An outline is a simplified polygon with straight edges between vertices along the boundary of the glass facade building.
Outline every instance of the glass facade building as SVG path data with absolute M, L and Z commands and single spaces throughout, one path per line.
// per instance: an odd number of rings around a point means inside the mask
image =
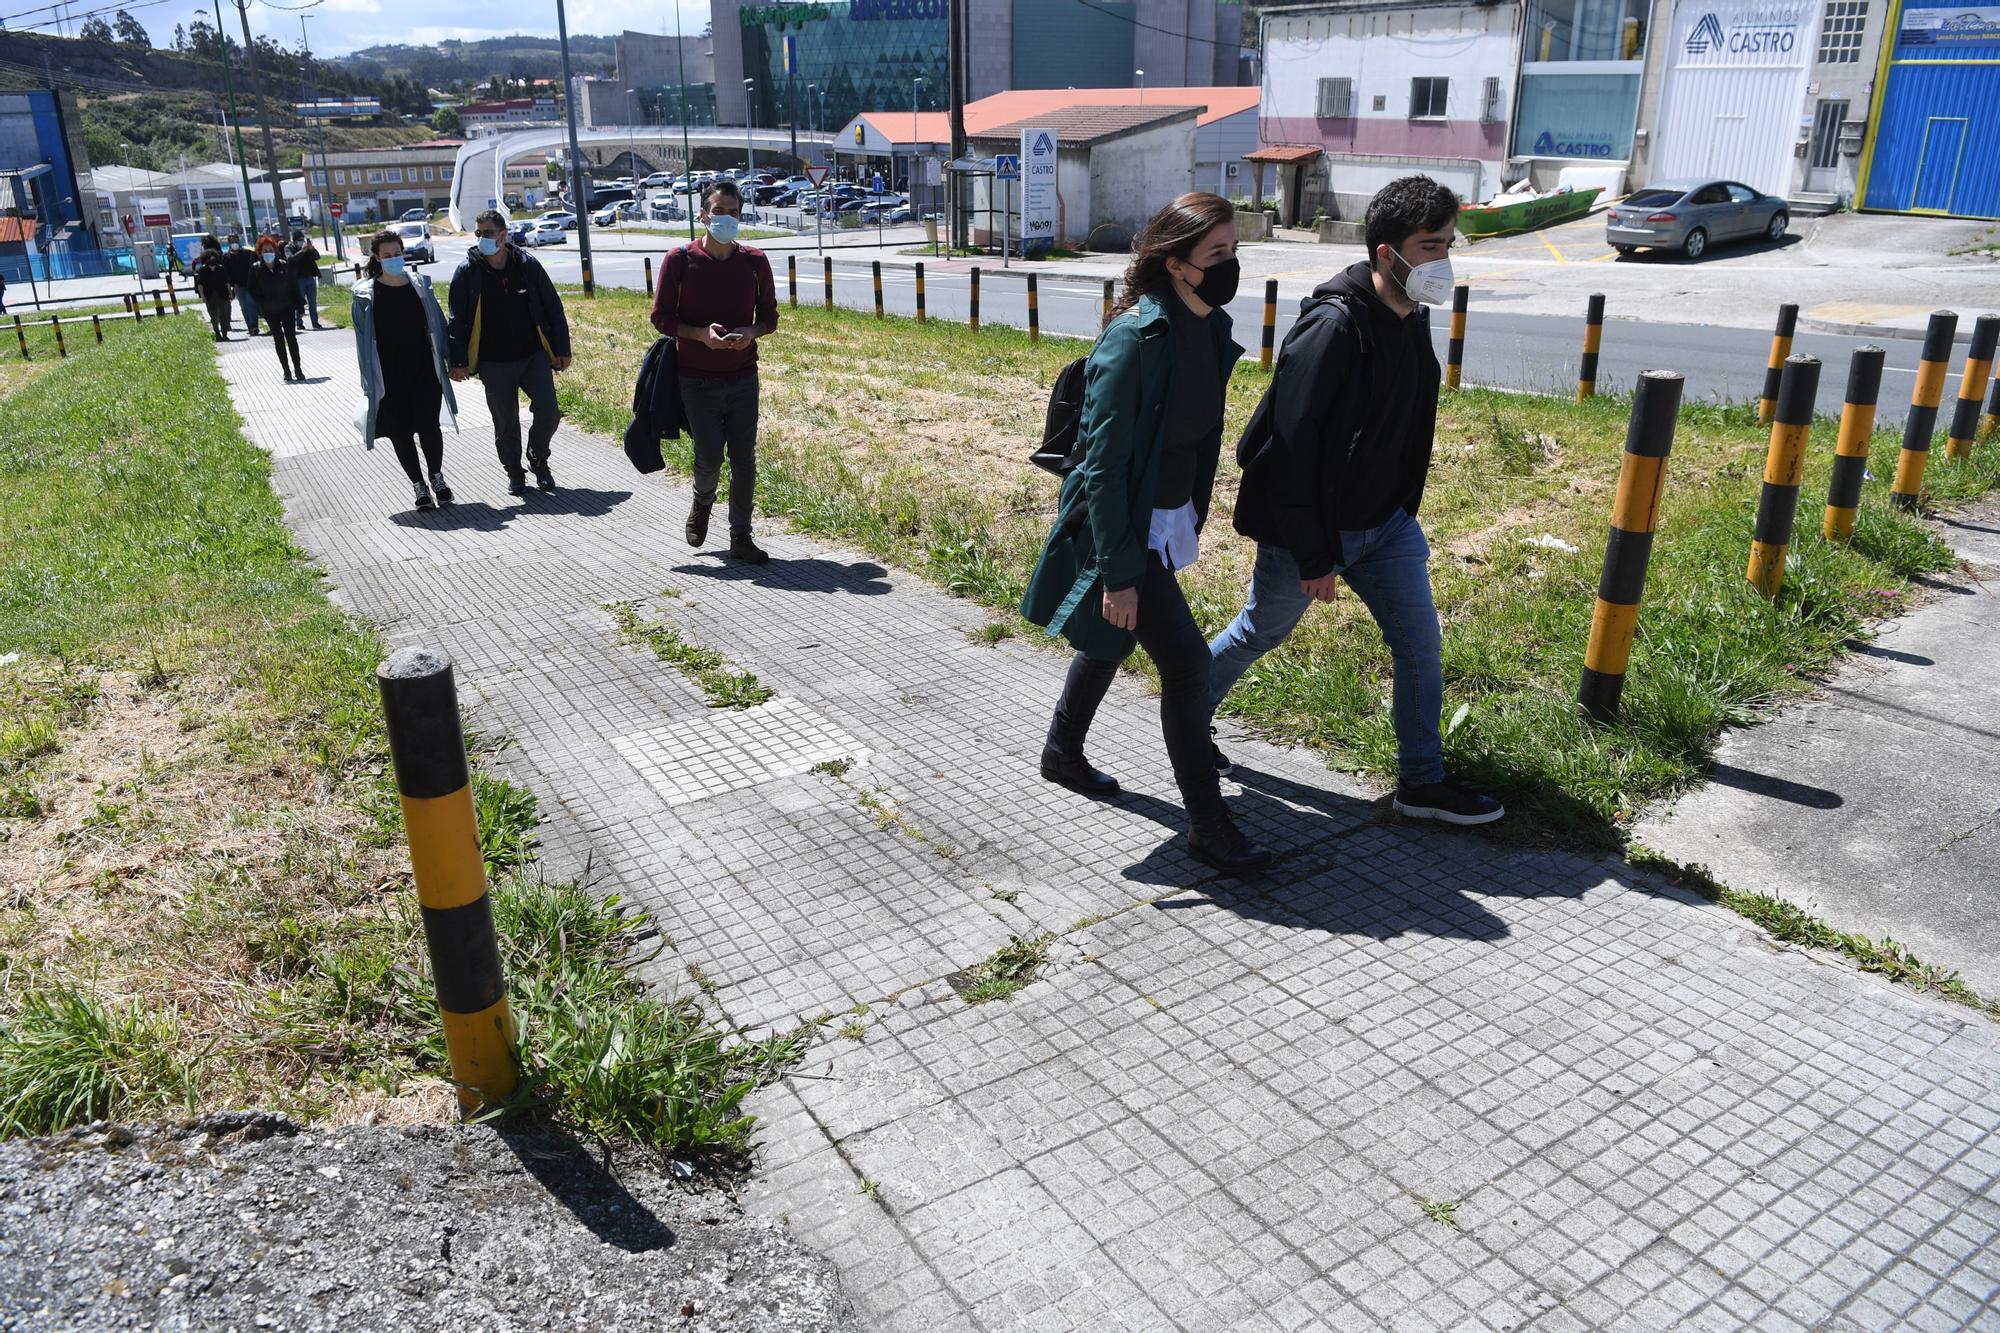
M 945 108 L 948 34 L 946 0 L 850 0 L 846 3 L 745 3 L 739 11 L 744 74 L 755 81 L 749 104 L 757 127 L 836 128 L 861 112 L 910 108 L 914 94 L 920 110 Z
M 1650 0 L 1529 0 L 1524 17 L 1524 45 L 1518 104 L 1513 123 L 1513 156 L 1612 161 L 1630 159 L 1643 69 Z

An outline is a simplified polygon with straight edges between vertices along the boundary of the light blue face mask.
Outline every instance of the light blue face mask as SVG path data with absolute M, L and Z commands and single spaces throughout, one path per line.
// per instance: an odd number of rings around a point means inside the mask
M 495 237 L 482 236 L 477 239 L 478 247 L 482 255 L 491 256 L 498 252 L 499 242 Z
M 402 276 L 405 270 L 405 257 L 400 255 L 381 258 L 381 264 L 384 275 L 389 276 Z
M 737 217 L 730 215 L 715 215 L 708 220 L 707 228 L 710 236 L 720 244 L 726 245 L 735 243 L 740 223 Z

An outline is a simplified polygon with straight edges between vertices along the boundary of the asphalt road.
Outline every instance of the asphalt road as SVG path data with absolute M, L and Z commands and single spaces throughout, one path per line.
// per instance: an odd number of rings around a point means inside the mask
M 1759 395 L 1770 345 L 1770 334 L 1756 330 L 1611 319 L 1602 333 L 1598 384 L 1603 391 L 1629 390 L 1642 370 L 1675 370 L 1686 377 L 1685 400 L 1747 401 Z M 1563 394 L 1574 393 L 1583 333 L 1582 317 L 1515 315 L 1477 305 L 1504 303 L 1500 295 L 1479 295 L 1469 321 L 1463 376 L 1468 384 Z M 1048 333 L 1090 337 L 1098 330 L 1102 296 L 1102 279 L 1073 280 L 1043 273 L 1038 283 L 1041 328 Z M 1837 419 L 1841 411 L 1850 357 L 1867 339 L 1807 332 L 1796 337 L 1793 351 L 1821 358 L 1822 366 L 1818 412 Z M 1877 420 L 1899 426 L 1906 417 L 1921 345 L 1912 339 L 1880 339 L 1887 352 Z M 1027 327 L 1024 275 L 982 264 L 981 322 Z M 963 322 L 968 316 L 968 274 L 933 268 L 926 273 L 926 304 L 929 317 Z M 846 308 L 872 309 L 872 279 L 864 249 L 853 260 L 836 256 L 835 301 Z M 642 288 L 642 254 L 600 250 L 592 256 L 596 280 L 607 285 Z M 1262 291 L 1247 286 L 1229 308 L 1240 341 L 1256 356 L 1262 317 Z M 884 307 L 890 314 L 913 315 L 915 277 L 906 267 L 884 266 Z M 576 253 L 551 247 L 536 252 L 558 282 L 580 281 Z M 799 255 L 800 300 L 823 300 L 819 260 L 808 251 Z M 1280 299 L 1276 334 L 1280 342 L 1297 315 L 1298 299 L 1287 293 Z M 1433 332 L 1440 361 L 1445 357 L 1449 311 L 1433 311 Z M 1940 416 L 1939 428 L 1947 425 L 1958 380 L 1955 363 Z M 785 301 L 784 257 L 773 256 L 781 304 Z

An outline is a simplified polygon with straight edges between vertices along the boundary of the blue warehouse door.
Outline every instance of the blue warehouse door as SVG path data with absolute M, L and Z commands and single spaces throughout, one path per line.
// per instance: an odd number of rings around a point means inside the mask
M 1968 119 L 1932 117 L 1927 123 L 1922 153 L 1918 164 L 1910 211 L 1949 213 L 1956 193 L 1969 124 Z
M 1862 207 L 1876 211 L 1933 213 L 2000 219 L 2000 5 L 1951 3 L 1946 0 L 1905 0 L 1890 14 L 1896 30 L 1884 37 L 1889 53 L 1871 129 L 1861 194 Z

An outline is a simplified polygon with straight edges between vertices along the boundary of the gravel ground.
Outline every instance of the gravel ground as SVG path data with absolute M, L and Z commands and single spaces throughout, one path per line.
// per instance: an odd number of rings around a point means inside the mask
M 265 1113 L 238 1111 L 179 1127 L 96 1124 L 55 1137 L 0 1143 L 0 1330 L 453 1330 L 756 1330 L 760 1333 L 847 1333 L 854 1320 L 832 1267 L 770 1222 L 746 1218 L 725 1192 L 634 1161 L 607 1173 L 600 1158 L 565 1139 L 475 1127 L 349 1127 L 320 1132 Z

